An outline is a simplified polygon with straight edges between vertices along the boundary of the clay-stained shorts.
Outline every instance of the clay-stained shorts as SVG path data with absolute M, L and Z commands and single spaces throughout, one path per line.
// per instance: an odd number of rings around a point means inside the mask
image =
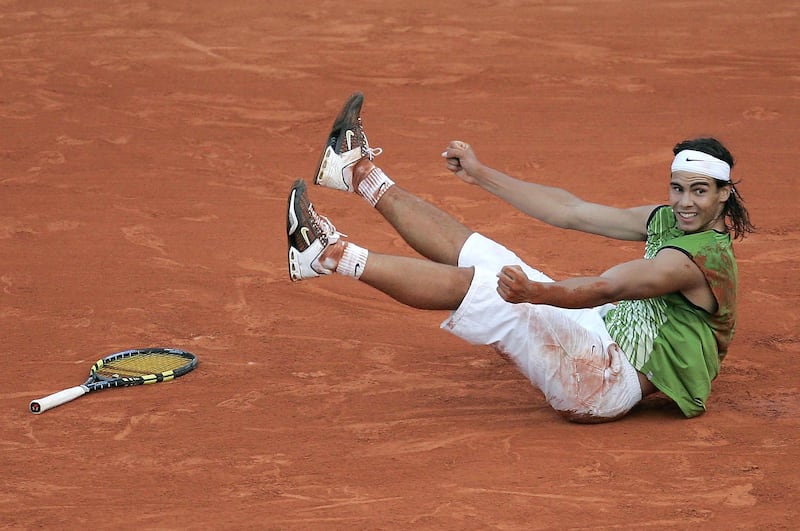
M 475 232 L 466 242 L 459 257 L 459 266 L 475 268 L 473 281 L 461 305 L 441 326 L 455 335 L 473 344 L 490 345 L 513 360 L 519 368 L 544 395 L 550 405 L 569 419 L 580 422 L 601 422 L 618 418 L 628 412 L 642 397 L 637 372 L 607 332 L 602 316 L 612 306 L 584 309 L 565 309 L 544 305 L 507 303 L 497 292 L 497 275 L 504 265 L 520 265 L 531 281 L 552 282 L 550 278 L 526 264 L 515 254 L 503 246 Z

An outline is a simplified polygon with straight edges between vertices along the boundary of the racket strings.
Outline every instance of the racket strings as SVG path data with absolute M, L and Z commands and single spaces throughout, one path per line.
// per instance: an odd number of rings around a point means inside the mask
M 139 354 L 124 358 L 108 361 L 96 371 L 99 374 L 107 376 L 117 375 L 121 377 L 132 377 L 143 376 L 153 374 L 159 374 L 178 369 L 186 365 L 190 362 L 184 357 L 161 353 L 154 354 Z

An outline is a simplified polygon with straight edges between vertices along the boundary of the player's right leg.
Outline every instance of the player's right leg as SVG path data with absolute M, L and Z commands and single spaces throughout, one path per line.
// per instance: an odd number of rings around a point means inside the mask
M 459 254 L 464 243 L 473 231 L 442 210 L 397 186 L 382 170 L 371 162 L 383 150 L 369 146 L 361 118 L 361 108 L 363 104 L 363 94 L 355 93 L 346 102 L 335 121 L 321 157 L 314 184 L 358 194 L 379 211 L 413 249 L 429 259 L 442 264 L 457 265 Z
M 429 259 L 442 264 L 458 265 L 459 256 L 466 240 L 475 232 L 461 223 L 448 213 L 391 182 L 382 193 L 380 200 L 376 202 L 375 207 L 409 245 L 419 253 Z M 353 174 L 353 181 L 363 182 L 367 179 L 388 180 L 383 171 L 374 165 L 371 160 L 364 158 L 356 164 Z

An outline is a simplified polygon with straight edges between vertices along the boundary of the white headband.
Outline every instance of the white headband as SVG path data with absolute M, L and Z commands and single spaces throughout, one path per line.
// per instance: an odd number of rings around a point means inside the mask
M 685 171 L 708 176 L 721 181 L 730 181 L 730 166 L 725 162 L 706 153 L 694 150 L 681 150 L 675 157 L 672 163 L 671 171 Z

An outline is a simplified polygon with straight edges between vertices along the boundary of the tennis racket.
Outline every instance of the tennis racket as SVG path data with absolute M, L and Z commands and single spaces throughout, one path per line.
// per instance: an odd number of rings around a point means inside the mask
M 96 362 L 90 370 L 89 377 L 84 384 L 63 390 L 40 399 L 31 401 L 29 407 L 32 413 L 39 414 L 91 392 L 109 388 L 135 386 L 168 381 L 188 373 L 196 367 L 198 360 L 194 354 L 181 350 L 169 348 L 147 348 L 122 351 L 105 357 Z

